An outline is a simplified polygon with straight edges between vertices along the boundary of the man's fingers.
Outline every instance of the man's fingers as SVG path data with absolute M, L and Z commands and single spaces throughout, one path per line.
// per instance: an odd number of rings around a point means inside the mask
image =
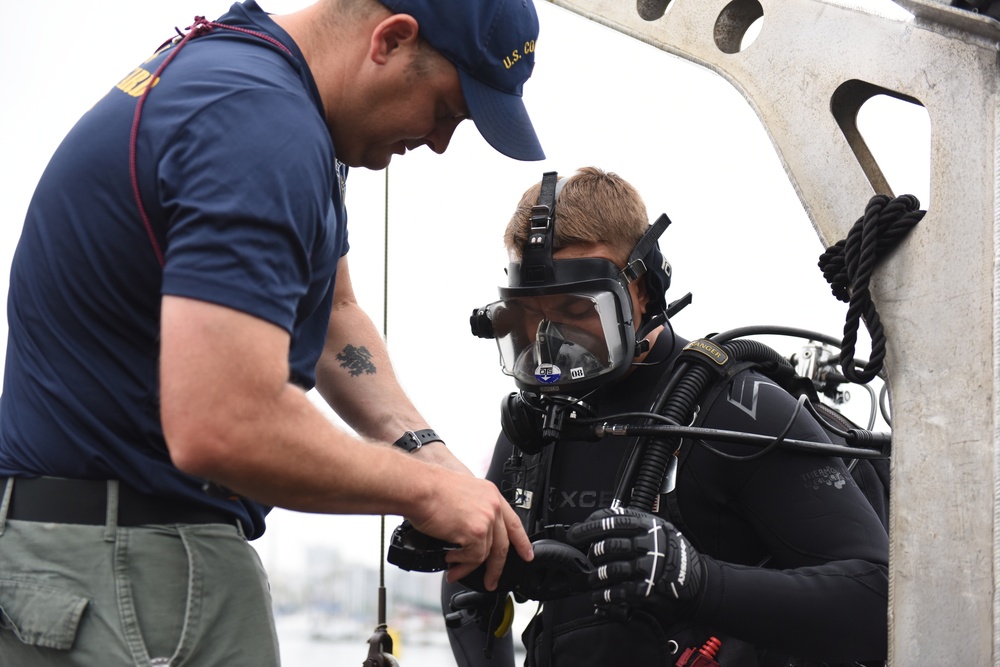
M 489 554 L 485 562 L 484 585 L 489 592 L 495 590 L 504 566 L 509 548 L 509 541 L 505 525 L 498 516 L 493 526 L 492 543 Z
M 509 540 L 510 544 L 523 561 L 532 561 L 534 555 L 530 539 L 526 533 L 516 513 L 511 506 L 504 502 L 501 508 L 503 520 Z
M 448 583 L 453 583 L 471 574 L 479 565 L 475 563 L 456 563 L 449 567 L 446 574 L 446 579 Z
M 460 519 L 460 527 L 450 534 L 450 541 L 462 547 L 449 551 L 444 558 L 449 565 L 446 581 L 453 582 L 467 577 L 481 565 L 483 570 L 482 581 L 486 590 L 495 591 L 502 574 L 512 544 L 520 560 L 529 561 L 534 557 L 531 543 L 517 515 L 492 483 L 463 476 L 462 482 L 469 482 L 470 487 L 475 487 L 479 492 L 473 495 L 474 503 L 454 507 L 454 511 L 444 512 L 434 518 L 435 525 L 448 525 L 450 520 Z M 489 494 L 481 492 L 484 487 L 490 490 Z
M 534 554 L 530 539 L 527 535 L 515 511 L 505 501 L 500 504 L 500 515 L 494 525 L 494 537 L 493 546 L 486 562 L 486 572 L 484 578 L 484 584 L 487 590 L 495 590 L 501 576 L 511 546 L 513 546 L 518 556 L 525 562 L 533 560 Z
M 483 540 L 477 540 L 472 544 L 449 552 L 444 558 L 448 566 L 446 577 L 448 582 L 452 583 L 466 577 L 478 568 L 488 557 L 488 550 L 491 541 L 491 536 Z

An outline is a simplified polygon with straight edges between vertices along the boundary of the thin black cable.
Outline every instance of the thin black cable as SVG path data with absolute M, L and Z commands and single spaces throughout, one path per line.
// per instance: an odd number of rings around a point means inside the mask
M 878 260 L 899 243 L 927 212 L 919 209 L 919 200 L 911 195 L 904 195 L 891 199 L 885 195 L 875 195 L 868 203 L 864 216 L 856 221 L 846 238 L 829 247 L 820 256 L 818 264 L 837 299 L 849 303 L 841 349 L 841 366 L 845 377 L 858 384 L 865 384 L 877 376 L 883 365 L 885 356 L 885 334 L 878 314 L 870 295 L 869 284 Z M 854 355 L 859 325 L 863 317 L 872 342 L 872 354 L 868 363 L 859 372 L 855 367 Z
M 385 583 L 386 549 L 385 543 L 386 521 L 386 515 L 381 513 L 380 520 L 379 582 L 377 593 L 377 620 L 376 633 L 370 641 L 379 636 L 380 631 L 384 632 L 387 627 L 387 591 Z M 388 274 L 389 252 L 389 214 L 388 210 L 389 184 L 388 167 L 385 171 L 384 241 L 383 292 L 383 303 L 382 334 L 388 346 L 388 309 L 389 289 Z M 390 642 L 385 652 L 379 652 L 379 657 L 386 661 L 385 653 L 391 654 L 392 647 Z M 370 653 L 376 648 L 373 643 Z M 378 649 L 382 648 L 383 644 L 379 643 Z
M 780 336 L 794 337 L 817 342 L 841 350 L 842 340 L 836 338 L 823 333 L 799 328 L 776 325 L 752 325 L 734 329 L 712 336 L 713 341 L 723 343 L 736 339 L 757 335 Z M 888 407 L 884 402 L 887 398 L 887 384 L 882 384 L 881 393 L 877 399 L 874 390 L 869 384 L 851 383 L 858 385 L 868 393 L 870 398 L 870 406 L 867 430 L 874 430 L 879 412 L 891 428 L 891 421 L 887 418 Z M 853 358 L 854 368 L 863 368 L 869 364 L 868 360 Z M 880 379 L 887 383 L 887 376 L 883 367 L 876 373 Z M 807 378 L 813 380 L 817 378 Z
M 698 442 L 709 452 L 721 458 L 728 460 L 742 462 L 747 462 L 760 459 L 770 454 L 782 444 L 786 439 L 804 405 L 808 404 L 807 396 L 803 395 L 798 398 L 797 403 L 789 420 L 780 434 L 760 450 L 752 454 L 746 455 L 734 455 L 721 451 L 710 445 L 704 439 Z
M 386 515 L 381 513 L 380 520 L 379 583 L 377 590 L 377 624 L 374 634 L 368 639 L 369 647 L 368 658 L 362 663 L 362 667 L 374 667 L 397 664 L 392 654 L 392 640 L 387 631 L 387 590 L 385 584 L 385 569 L 387 554 L 385 543 Z M 389 256 L 389 175 L 387 167 L 385 171 L 384 213 L 383 290 L 382 336 L 388 346 L 388 310 L 389 288 L 388 274 Z
M 384 257 L 383 272 L 383 313 L 382 332 L 388 346 L 388 310 L 389 288 L 388 272 L 389 260 L 389 170 L 387 165 L 385 170 L 384 191 L 384 244 L 383 253 Z M 385 543 L 386 516 L 382 513 L 381 518 L 380 560 L 379 581 L 380 595 L 384 595 L 385 587 L 385 561 L 384 554 L 386 554 Z M 378 621 L 381 625 L 386 623 L 384 611 L 380 611 Z
M 651 412 L 625 412 L 607 416 L 587 418 L 575 420 L 575 422 L 582 425 L 594 424 L 602 422 L 606 423 L 610 418 L 617 419 L 627 419 L 631 418 L 653 420 L 660 421 L 667 425 L 680 426 L 678 422 L 664 415 Z

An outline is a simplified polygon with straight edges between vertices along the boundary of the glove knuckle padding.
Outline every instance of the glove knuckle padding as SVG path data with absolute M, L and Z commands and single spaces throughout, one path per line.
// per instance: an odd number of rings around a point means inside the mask
M 637 569 L 634 563 L 627 561 L 614 561 L 598 569 L 606 568 L 606 576 L 605 581 L 612 583 L 622 582 L 632 579 Z
M 576 545 L 585 545 L 590 543 L 597 537 L 605 533 L 600 521 L 589 519 L 581 523 L 575 525 L 568 531 L 567 536 L 568 541 Z
M 591 547 L 588 555 L 595 564 L 599 564 L 607 561 L 618 555 L 625 555 L 634 553 L 634 546 L 632 540 L 625 538 L 609 538 L 594 543 Z

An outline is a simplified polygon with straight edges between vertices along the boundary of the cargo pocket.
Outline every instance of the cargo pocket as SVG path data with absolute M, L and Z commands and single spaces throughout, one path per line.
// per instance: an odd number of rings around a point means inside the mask
M 28 645 L 68 651 L 74 642 L 83 612 L 89 602 L 86 598 L 55 588 L 16 580 L 0 580 L 0 632 L 12 631 L 20 641 Z

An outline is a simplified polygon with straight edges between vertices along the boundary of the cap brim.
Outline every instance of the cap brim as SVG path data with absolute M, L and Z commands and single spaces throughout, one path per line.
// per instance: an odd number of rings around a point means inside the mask
M 528 115 L 527 111 L 520 96 L 504 93 L 466 74 L 463 70 L 459 69 L 459 73 L 463 92 L 471 116 L 478 130 L 485 140 L 498 151 L 511 158 L 526 161 L 543 160 L 545 156 Z

